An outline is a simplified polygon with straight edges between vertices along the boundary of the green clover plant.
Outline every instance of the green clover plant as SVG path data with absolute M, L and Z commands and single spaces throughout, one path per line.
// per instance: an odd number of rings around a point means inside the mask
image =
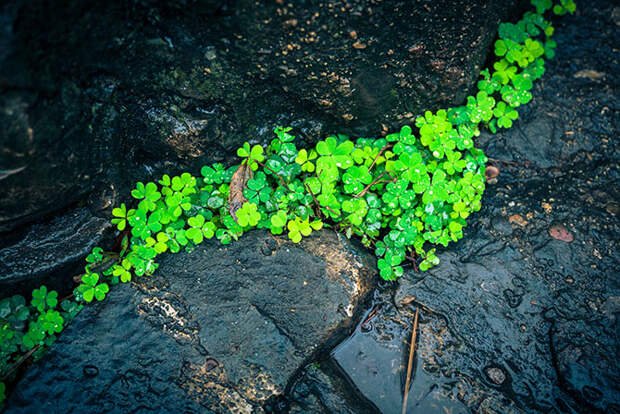
M 25 360 L 23 355 L 37 359 L 85 303 L 103 300 L 113 285 L 153 274 L 157 268 L 157 256 L 169 251 L 175 253 L 215 237 L 221 244 L 228 244 L 254 228 L 268 229 L 272 234 L 286 234 L 294 244 L 325 226 L 342 232 L 348 237 L 359 236 L 364 245 L 374 248 L 381 277 L 387 280 L 398 279 L 409 264 L 423 272 L 439 264 L 436 248 L 461 239 L 469 216 L 480 209 L 485 185 L 486 155 L 474 146 L 474 141 L 484 127 L 494 133 L 511 126 L 518 117 L 518 108 L 532 99 L 533 82 L 545 73 L 545 59 L 554 57 L 556 44 L 551 38 L 555 28 L 542 15 L 550 10 L 559 15 L 575 12 L 574 0 L 532 0 L 535 11 L 527 12 L 519 22 L 500 24 L 493 52 L 497 59 L 490 67 L 481 71 L 476 93 L 468 97 L 464 105 L 425 113 L 415 119 L 414 126 L 405 125 L 397 132 L 375 139 L 332 135 L 308 149 L 298 150 L 292 128 L 276 127 L 275 136 L 267 146 L 244 144 L 236 151 L 242 162 L 228 167 L 218 163 L 202 167 L 199 177 L 186 173 L 173 177 L 165 175 L 155 182 L 137 183 L 131 194 L 136 203 L 131 209 L 124 203 L 112 210 L 112 222 L 124 235 L 120 252 L 105 252 L 98 246 L 88 255 L 80 283 L 69 297 L 59 300 L 56 292 L 44 286 L 34 290 L 30 302 L 17 295 L 0 300 L 0 405 L 6 394 L 6 382 L 15 380 L 15 368 Z M 232 211 L 228 197 L 239 197 L 238 191 L 231 195 L 233 177 L 238 168 L 248 168 L 252 173 L 242 189 L 243 199 Z

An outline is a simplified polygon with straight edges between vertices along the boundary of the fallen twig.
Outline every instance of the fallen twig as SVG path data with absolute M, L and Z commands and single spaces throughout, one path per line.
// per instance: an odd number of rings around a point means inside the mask
M 259 165 L 273 173 L 276 177 L 278 177 L 283 185 L 287 190 L 292 192 L 292 191 L 281 176 L 276 172 L 272 169 L 264 164 L 264 163 L 257 161 L 256 161 Z
M 410 344 L 410 348 L 405 386 L 402 409 L 402 414 L 406 414 L 407 401 L 411 377 L 412 367 L 415 347 L 416 341 L 416 336 L 418 321 L 418 310 L 416 307 L 416 311 L 413 324 L 411 340 Z
M 393 147 L 393 144 L 388 144 L 381 148 L 381 149 L 371 164 L 368 170 L 371 171 L 378 159 L 382 154 L 385 150 Z
M 397 181 L 386 171 L 385 171 L 379 175 L 376 179 L 365 187 L 360 193 L 356 194 L 352 197 L 357 198 L 358 198 L 366 194 L 370 188 L 374 185 L 381 183 L 386 183 L 393 182 Z M 380 178 L 387 174 L 390 177 L 391 181 L 380 181 Z
M 7 380 L 10 375 L 14 371 L 26 360 L 36 351 L 41 347 L 41 345 L 37 345 L 25 354 L 15 363 L 9 368 L 5 374 L 1 379 L 3 381 Z
M 324 215 L 322 214 L 321 207 L 316 198 L 314 194 L 306 182 L 304 185 L 307 190 L 312 197 L 313 200 L 316 205 L 320 219 Z

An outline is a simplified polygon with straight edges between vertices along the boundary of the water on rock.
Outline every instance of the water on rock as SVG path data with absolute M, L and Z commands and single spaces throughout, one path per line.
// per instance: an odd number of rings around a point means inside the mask
M 274 237 L 264 231 L 253 231 L 227 248 L 210 241 L 190 252 L 165 256 L 154 277 L 115 287 L 104 302 L 86 307 L 63 333 L 40 362 L 33 365 L 9 399 L 6 413 L 34 413 L 43 410 L 50 413 L 120 411 L 189 412 L 260 412 L 285 392 L 289 382 L 303 366 L 326 352 L 349 335 L 376 280 L 375 258 L 333 232 L 323 231 L 296 245 L 281 237 Z

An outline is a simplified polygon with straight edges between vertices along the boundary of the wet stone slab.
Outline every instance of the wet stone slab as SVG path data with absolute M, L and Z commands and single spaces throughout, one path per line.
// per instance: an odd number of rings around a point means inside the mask
M 578 15 L 557 21 L 558 56 L 547 65 L 547 72 L 533 91 L 534 99 L 520 111 L 521 118 L 512 129 L 495 135 L 484 133 L 478 140 L 500 174 L 488 183 L 481 211 L 470 217 L 464 240 L 439 252 L 440 265 L 426 273 L 407 271 L 396 287 L 379 289 L 374 300 L 379 311 L 334 351 L 332 359 L 362 394 L 384 414 L 400 413 L 414 309 L 421 309 L 417 350 L 407 412 L 420 414 L 449 412 L 522 413 L 620 413 L 620 365 L 618 357 L 618 313 L 620 309 L 620 257 L 618 253 L 620 157 L 616 135 L 620 119 L 617 112 L 617 63 L 610 46 L 617 37 L 618 26 L 612 17 L 618 6 L 605 1 L 580 5 Z M 598 30 L 589 29 L 594 21 Z
M 252 231 L 227 248 L 211 241 L 191 252 L 165 256 L 155 275 L 136 284 L 116 286 L 105 302 L 85 307 L 45 356 L 29 370 L 9 399 L 6 413 L 36 413 L 43 409 L 51 413 L 120 411 L 189 412 L 263 412 L 263 407 L 282 394 L 298 370 L 348 336 L 376 277 L 373 257 L 354 248 L 347 240 L 332 232 L 324 231 L 305 240 L 299 245 L 261 231 Z

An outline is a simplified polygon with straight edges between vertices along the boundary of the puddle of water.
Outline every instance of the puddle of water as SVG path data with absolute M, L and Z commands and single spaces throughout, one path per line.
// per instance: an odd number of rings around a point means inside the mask
M 332 359 L 349 378 L 353 385 L 384 414 L 400 414 L 402 409 L 403 391 L 405 383 L 411 328 L 403 326 L 403 322 L 381 317 L 381 321 L 374 325 L 372 321 L 359 325 L 353 335 L 334 349 L 331 355 Z M 456 397 L 458 381 L 428 372 L 423 368 L 424 362 L 416 356 L 413 368 L 407 406 L 407 414 L 422 414 L 447 413 L 456 414 L 469 412 L 468 408 Z M 425 340 L 420 335 L 427 330 L 424 323 L 420 323 L 418 341 Z M 367 331 L 368 324 L 373 326 L 371 330 Z

